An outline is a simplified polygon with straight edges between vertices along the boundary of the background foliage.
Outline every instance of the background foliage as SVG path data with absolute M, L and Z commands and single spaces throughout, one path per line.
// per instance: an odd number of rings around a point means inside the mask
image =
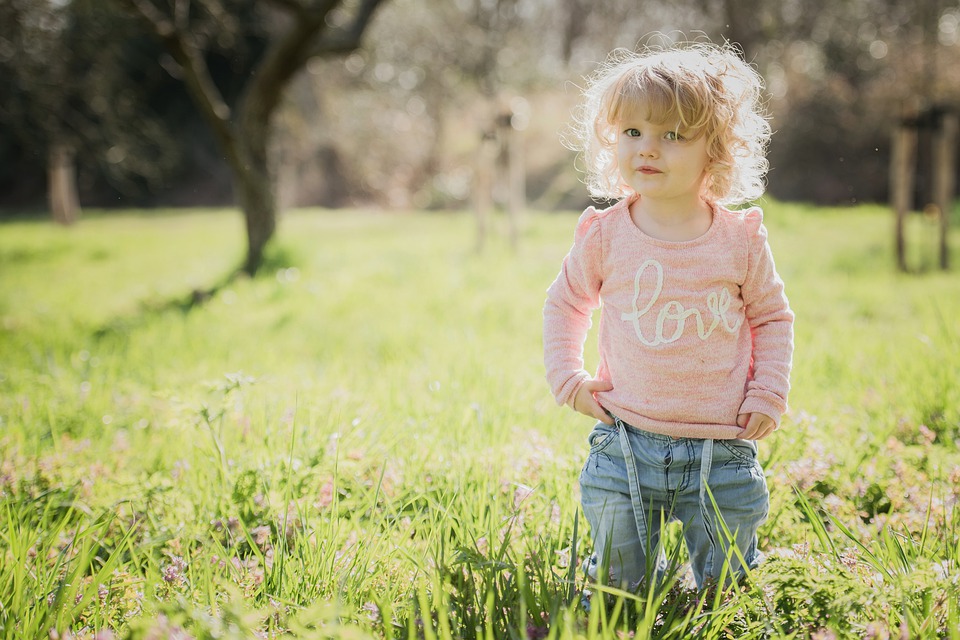
M 467 200 L 480 137 L 499 110 L 512 103 L 529 123 L 525 133 L 529 196 L 536 208 L 579 207 L 585 200 L 570 157 L 557 140 L 577 96 L 575 85 L 615 46 L 634 48 L 658 31 L 668 39 L 705 37 L 738 41 L 767 80 L 774 127 L 770 189 L 780 199 L 838 203 L 886 200 L 889 132 L 905 108 L 957 104 L 960 6 L 946 0 L 868 0 L 763 2 L 759 0 L 689 0 L 667 3 L 637 3 L 632 0 L 391 0 L 372 25 L 363 50 L 341 60 L 315 60 L 287 97 L 275 150 L 283 204 L 337 206 L 360 203 L 400 207 L 459 207 Z M 5 0 L 0 9 L 0 70 L 6 81 L 0 110 L 0 206 L 40 205 L 43 199 L 43 174 L 50 135 L 69 135 L 81 144 L 80 176 L 84 205 L 206 204 L 231 202 L 230 176 L 178 81 L 168 55 L 111 2 L 28 0 Z M 271 17 L 256 0 L 208 1 L 234 14 L 232 36 L 245 40 L 248 54 L 260 47 Z M 250 62 L 242 53 L 225 59 L 214 45 L 208 53 L 214 79 L 230 104 Z

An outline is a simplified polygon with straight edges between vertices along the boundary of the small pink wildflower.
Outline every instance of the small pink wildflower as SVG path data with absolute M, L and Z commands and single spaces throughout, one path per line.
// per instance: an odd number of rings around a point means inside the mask
M 530 496 L 534 493 L 534 488 L 521 484 L 517 484 L 513 496 L 514 508 L 519 509 L 522 503 Z
M 840 555 L 839 559 L 842 565 L 851 570 L 855 568 L 858 562 L 858 558 L 856 554 L 853 550 L 847 549 Z
M 951 486 L 955 488 L 960 487 L 960 466 L 955 466 L 951 471 L 949 478 L 950 487 Z
M 487 556 L 489 549 L 489 543 L 487 538 L 488 537 L 484 536 L 476 540 L 476 547 L 479 554 L 483 556 Z
M 181 556 L 171 556 L 170 563 L 164 566 L 162 570 L 162 577 L 165 582 L 173 584 L 179 584 L 185 580 L 184 572 L 187 568 L 187 563 Z
M 262 549 L 266 546 L 270 539 L 271 531 L 269 525 L 261 525 L 251 530 L 250 533 L 255 543 Z
M 879 622 L 871 622 L 866 627 L 864 636 L 865 640 L 889 640 L 890 636 L 889 630 L 884 625 Z
M 319 495 L 315 503 L 315 505 L 320 512 L 332 504 L 334 495 L 334 486 L 332 481 L 328 480 L 320 489 Z
M 376 603 L 372 602 L 366 602 L 361 609 L 367 614 L 369 619 L 375 624 L 379 624 L 381 620 L 381 614 L 380 609 Z
M 528 640 L 541 640 L 549 635 L 549 618 L 546 613 L 541 613 L 540 620 L 541 624 L 536 624 L 532 621 L 527 624 L 526 633 Z

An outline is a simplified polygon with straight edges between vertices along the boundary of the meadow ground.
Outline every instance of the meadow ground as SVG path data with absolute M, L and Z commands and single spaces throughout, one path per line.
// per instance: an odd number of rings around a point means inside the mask
M 591 550 L 575 487 L 591 422 L 555 405 L 543 379 L 540 336 L 543 296 L 571 242 L 575 215 L 529 215 L 517 253 L 496 236 L 482 255 L 473 251 L 473 222 L 467 215 L 300 211 L 286 215 L 262 276 L 231 281 L 210 299 L 191 306 L 189 292 L 216 284 L 241 259 L 242 219 L 233 211 L 92 213 L 73 230 L 25 220 L 0 225 L 0 638 L 322 637 L 463 638 L 779 637 L 960 638 L 960 257 L 960 234 L 953 232 L 954 271 L 902 275 L 892 269 L 892 216 L 882 208 L 824 209 L 768 202 L 766 218 L 779 268 L 798 319 L 791 409 L 779 431 L 759 446 L 771 491 L 771 516 L 759 535 L 769 560 L 740 586 L 698 595 L 678 579 L 636 594 L 607 594 L 606 605 L 580 609 L 578 560 Z M 917 219 L 910 230 L 914 265 L 933 262 L 920 251 L 933 242 L 928 222 Z M 675 526 L 665 545 L 684 558 Z

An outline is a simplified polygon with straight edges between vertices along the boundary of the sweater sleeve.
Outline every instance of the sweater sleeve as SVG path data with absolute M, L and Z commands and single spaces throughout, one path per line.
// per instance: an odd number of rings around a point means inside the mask
M 745 215 L 748 257 L 747 274 L 741 291 L 752 338 L 752 375 L 747 383 L 746 396 L 739 413 L 760 412 L 773 418 L 778 427 L 782 415 L 786 410 L 790 385 L 789 378 L 792 362 L 794 313 L 790 310 L 784 291 L 784 285 L 776 271 L 772 254 L 767 241 L 767 231 L 762 222 L 762 212 L 758 209 L 750 209 Z
M 600 306 L 599 292 L 602 282 L 601 268 L 602 248 L 599 216 L 594 208 L 590 207 L 583 213 L 578 222 L 573 246 L 563 261 L 559 275 L 548 290 L 543 312 L 544 326 L 543 330 L 544 360 L 547 380 L 558 404 L 571 404 L 580 386 L 592 376 L 584 369 L 583 346 L 592 322 L 592 312 Z

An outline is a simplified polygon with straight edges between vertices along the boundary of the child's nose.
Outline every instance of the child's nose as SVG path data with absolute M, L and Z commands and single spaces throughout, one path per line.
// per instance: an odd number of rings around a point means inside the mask
M 638 141 L 637 152 L 641 155 L 647 156 L 654 155 L 658 152 L 658 143 L 656 139 L 650 136 L 645 136 Z

